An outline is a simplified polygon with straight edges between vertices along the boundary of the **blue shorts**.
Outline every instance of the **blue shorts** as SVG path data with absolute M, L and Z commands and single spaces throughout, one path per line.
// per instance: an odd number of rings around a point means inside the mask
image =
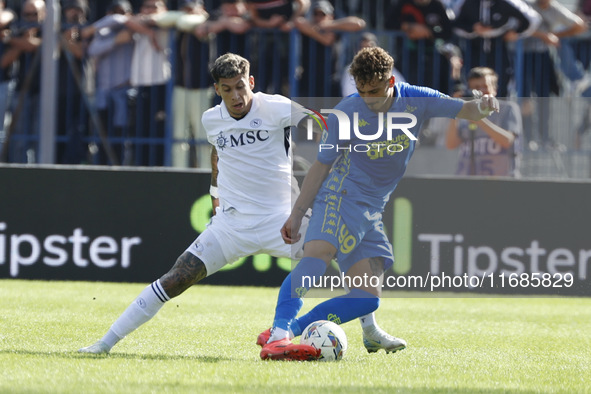
M 369 207 L 347 201 L 340 194 L 322 193 L 316 199 L 313 206 L 311 219 L 306 233 L 305 242 L 316 240 L 323 240 L 332 244 L 337 250 L 336 258 L 341 272 L 345 273 L 356 263 L 364 258 L 380 257 L 384 258 L 384 271 L 393 266 L 394 258 L 392 247 L 384 231 L 381 212 L 370 213 Z

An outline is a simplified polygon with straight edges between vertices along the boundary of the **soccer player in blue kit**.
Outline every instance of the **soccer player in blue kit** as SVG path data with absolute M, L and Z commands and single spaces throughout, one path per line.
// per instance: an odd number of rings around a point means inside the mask
M 341 324 L 375 311 L 379 305 L 384 272 L 394 264 L 394 257 L 392 247 L 383 229 L 382 211 L 403 175 L 414 150 L 422 121 L 431 117 L 462 118 L 477 121 L 498 110 L 499 102 L 489 94 L 469 102 L 450 97 L 433 89 L 395 82 L 392 72 L 394 60 L 386 51 L 378 47 L 364 48 L 354 56 L 350 71 L 355 81 L 358 93 L 343 99 L 330 114 L 320 142 L 318 156 L 304 180 L 301 191 L 281 232 L 285 243 L 292 244 L 301 239 L 300 228 L 305 212 L 312 206 L 312 215 L 305 238 L 304 257 L 285 279 L 280 289 L 272 328 L 260 334 L 257 342 L 263 347 L 260 354 L 262 359 L 283 360 L 313 360 L 315 355 L 305 349 L 307 345 L 293 344 L 290 337 L 299 336 L 309 323 L 319 320 L 329 320 Z M 317 284 L 331 261 L 336 258 L 342 272 L 349 278 L 378 277 L 378 283 L 373 280 L 353 281 L 347 294 L 324 301 L 302 316 L 296 317 L 303 304 L 302 298 L 309 289 L 304 286 L 303 277 L 315 278 Z M 405 349 L 405 340 L 395 338 L 398 344 L 391 351 Z

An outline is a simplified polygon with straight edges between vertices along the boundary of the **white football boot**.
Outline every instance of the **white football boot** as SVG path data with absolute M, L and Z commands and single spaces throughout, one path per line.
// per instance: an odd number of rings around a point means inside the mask
M 87 347 L 82 348 L 77 351 L 80 353 L 101 354 L 108 354 L 111 348 L 105 343 L 104 342 L 99 340 L 95 343 Z
M 392 336 L 380 328 L 374 325 L 375 326 L 366 327 L 363 331 L 363 342 L 365 347 L 369 353 L 374 353 L 383 348 L 387 353 L 394 352 L 405 349 L 407 344 L 405 340 Z

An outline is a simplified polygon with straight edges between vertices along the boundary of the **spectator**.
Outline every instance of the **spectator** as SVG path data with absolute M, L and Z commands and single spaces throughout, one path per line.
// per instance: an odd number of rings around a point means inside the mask
M 298 17 L 305 15 L 310 5 L 310 0 L 247 0 L 247 6 L 254 24 L 257 28 L 277 29 L 286 32 L 293 28 L 293 20 Z
M 450 19 L 455 20 L 455 18 L 459 13 L 460 9 L 462 5 L 465 0 L 441 0 L 442 3 L 445 7 L 448 13 L 449 16 L 450 14 Z
M 345 67 L 345 69 L 342 74 L 341 79 L 341 96 L 345 97 L 358 92 L 357 90 L 353 76 L 350 73 L 350 64 Z M 361 34 L 357 51 L 358 51 L 364 48 L 374 47 L 378 45 L 378 40 L 376 35 L 369 32 L 365 32 Z M 402 75 L 396 68 L 393 68 L 393 74 L 396 82 L 406 82 L 405 78 Z
M 576 8 L 576 13 L 587 23 L 589 22 L 591 15 L 591 1 L 587 0 L 578 0 Z
M 487 66 L 494 69 L 499 77 L 498 91 L 499 97 L 506 97 L 508 92 L 508 85 L 514 74 L 513 65 L 507 44 L 521 38 L 527 37 L 534 33 L 541 21 L 541 17 L 524 0 L 465 0 L 459 9 L 459 13 L 454 22 L 454 32 L 461 37 L 468 39 L 465 44 L 464 51 L 464 66 L 470 69 L 477 66 Z
M 87 133 L 88 125 L 88 111 L 82 96 L 86 94 L 84 90 L 84 60 L 87 43 L 80 35 L 80 31 L 87 23 L 88 4 L 86 0 L 64 0 L 62 4 L 62 13 L 63 11 L 60 46 L 61 50 L 58 68 L 59 76 L 57 110 L 57 124 L 56 133 L 58 138 L 57 151 L 57 162 L 65 164 L 78 164 L 86 160 L 87 150 L 84 138 Z
M 203 40 L 215 37 L 217 49 L 217 57 L 227 53 L 234 53 L 243 56 L 248 56 L 246 47 L 247 37 L 246 33 L 251 29 L 252 25 L 250 19 L 250 15 L 243 0 L 221 0 L 220 6 L 212 12 L 209 19 L 203 24 L 197 27 L 195 32 L 196 36 Z
M 451 43 L 452 33 L 452 24 L 445 7 L 440 0 L 400 0 L 391 6 L 387 19 L 386 26 L 391 29 L 404 32 L 407 39 L 398 44 L 398 59 L 404 59 L 405 63 L 402 67 L 402 71 L 411 84 L 415 84 L 432 87 L 446 93 L 450 93 L 450 88 L 455 82 L 450 83 L 450 79 L 459 81 L 461 77 L 462 62 L 460 49 L 455 45 Z
M 89 27 L 83 30 L 82 35 L 94 35 L 88 47 L 88 56 L 94 60 L 96 73 L 95 92 L 95 105 L 99 112 L 103 130 L 98 130 L 102 137 L 108 136 L 108 140 L 113 146 L 115 157 L 108 158 L 105 152 L 104 144 L 108 143 L 106 138 L 102 138 L 102 143 L 95 161 L 96 164 L 118 163 L 126 165 L 131 165 L 132 152 L 126 152 L 125 147 L 130 145 L 128 141 L 130 124 L 129 99 L 131 68 L 131 63 L 134 47 L 134 42 L 131 31 L 124 26 L 132 15 L 132 7 L 128 0 L 115 0 L 109 6 L 106 16 L 102 18 Z
M 569 48 L 562 44 L 563 49 L 561 55 L 565 56 L 564 51 L 573 51 L 576 58 L 574 69 L 571 68 L 571 78 L 576 79 L 572 84 L 574 92 L 581 92 L 583 97 L 591 97 L 591 88 L 588 87 L 591 80 L 588 70 L 591 59 L 591 32 L 588 28 L 587 31 L 575 40 L 565 40 L 564 44 L 568 44 Z M 583 117 L 576 131 L 574 147 L 578 150 L 582 148 L 583 137 L 591 128 L 591 103 L 587 103 L 586 109 L 583 112 Z M 591 21 L 591 0 L 579 0 L 577 5 L 576 12 L 583 20 L 587 29 Z
M 13 117 L 8 133 L 9 140 L 5 141 L 5 145 L 10 143 L 9 161 L 21 163 L 33 163 L 37 161 L 37 148 L 35 142 L 39 134 L 40 104 L 39 100 L 40 90 L 40 65 L 41 25 L 46 15 L 46 8 L 43 0 L 26 0 L 23 4 L 21 11 L 21 18 L 16 30 L 5 42 L 8 47 L 4 52 L 0 60 L 0 67 L 5 69 L 18 61 L 17 78 L 17 84 L 15 90 L 15 99 L 12 104 Z
M 257 70 L 256 78 L 260 87 L 264 90 L 273 93 L 279 93 L 289 97 L 289 85 L 290 79 L 289 66 L 289 37 L 287 33 L 294 28 L 294 20 L 299 17 L 304 16 L 310 7 L 310 0 L 247 0 L 246 4 L 254 27 L 265 29 L 273 29 L 277 31 L 265 32 L 259 32 L 259 50 L 256 51 L 259 56 L 255 57 L 251 56 L 253 63 L 253 68 Z M 270 58 L 274 60 L 272 64 L 279 65 L 270 70 L 268 66 Z
M 448 149 L 460 148 L 458 165 L 456 175 L 503 176 L 519 176 L 518 166 L 519 138 L 521 134 L 522 122 L 518 105 L 508 101 L 500 101 L 499 113 L 492 113 L 489 117 L 476 122 L 463 120 L 452 120 L 449 125 L 446 136 L 446 145 Z M 470 70 L 467 79 L 469 89 L 484 94 L 496 96 L 498 83 L 498 78 L 494 70 L 486 67 L 478 67 Z
M 339 78 L 341 74 L 337 68 L 337 62 L 340 55 L 337 32 L 342 31 L 352 32 L 362 30 L 365 26 L 365 22 L 358 17 L 350 16 L 334 20 L 334 9 L 330 2 L 326 0 L 314 1 L 312 8 L 312 17 L 310 21 L 304 17 L 299 17 L 294 20 L 295 27 L 305 36 L 302 41 L 302 59 L 304 64 L 301 76 L 301 84 L 298 94 L 303 97 L 314 96 L 336 97 L 340 94 Z
M 64 45 L 65 49 L 72 53 L 75 58 L 80 59 L 84 57 L 86 47 L 81 39 L 80 30 L 88 24 L 87 20 L 89 9 L 87 0 L 63 0 L 62 7 L 62 44 Z
M 555 0 L 536 0 L 531 6 L 541 15 L 542 21 L 537 31 L 524 41 L 524 83 L 522 95 L 525 99 L 535 93 L 536 98 L 523 100 L 522 104 L 525 144 L 532 150 L 537 150 L 539 142 L 545 147 L 555 146 L 549 135 L 550 119 L 550 94 L 559 95 L 558 79 L 549 48 L 556 48 L 562 55 L 559 60 L 564 70 L 574 66 L 577 61 L 568 42 L 563 44 L 563 39 L 581 34 L 586 31 L 586 27 L 582 19 Z M 538 130 L 539 140 L 534 135 L 534 130 Z
M 579 0 L 575 14 L 582 19 L 576 23 L 580 25 L 581 21 L 585 29 L 579 29 L 574 35 L 572 29 L 567 30 L 568 37 L 561 37 L 561 44 L 558 48 L 558 55 L 560 58 L 560 69 L 567 78 L 568 86 L 568 92 L 572 94 L 581 94 L 585 97 L 591 97 L 591 77 L 588 72 L 589 65 L 591 62 L 591 33 L 588 28 L 591 20 L 591 0 Z M 564 56 L 569 61 L 561 61 Z M 569 38 L 575 36 L 577 38 Z
M 13 63 L 0 67 L 0 140 L 4 140 L 4 127 L 5 115 L 11 101 L 14 87 Z M 16 20 L 16 15 L 12 10 L 5 8 L 5 0 L 0 0 L 0 59 L 7 48 L 7 44 L 4 43 L 10 39 L 10 38 L 13 25 Z
M 383 30 L 385 27 L 385 19 L 388 13 L 391 3 L 394 3 L 395 1 L 384 0 L 380 2 L 373 1 L 351 0 L 337 0 L 331 2 L 337 6 L 337 18 L 343 15 L 350 16 L 356 16 L 366 21 L 368 30 Z
M 166 114 L 165 107 L 167 98 L 166 89 L 166 84 L 171 77 L 171 65 L 169 60 L 170 46 L 169 30 L 157 27 L 159 23 L 168 25 L 172 21 L 172 27 L 178 18 L 171 14 L 172 18 L 168 18 L 166 3 L 161 0 L 144 0 L 137 16 L 128 20 L 126 26 L 135 32 L 134 36 L 135 44 L 131 65 L 131 85 L 137 88 L 136 111 L 137 111 L 135 128 L 137 137 L 147 139 L 141 143 L 141 149 L 135 148 L 136 155 L 134 162 L 139 165 L 164 165 L 164 143 Z
M 196 34 L 179 30 L 176 37 L 175 82 L 173 94 L 173 166 L 178 167 L 191 167 L 210 168 L 210 150 L 201 121 L 201 114 L 206 110 L 211 107 L 213 91 L 209 88 L 211 84 L 206 65 L 210 62 L 212 51 L 215 52 L 215 41 L 206 36 L 203 40 L 197 38 Z M 184 0 L 180 9 L 189 15 L 200 15 L 207 16 L 202 0 Z M 199 31 L 206 21 L 191 30 Z

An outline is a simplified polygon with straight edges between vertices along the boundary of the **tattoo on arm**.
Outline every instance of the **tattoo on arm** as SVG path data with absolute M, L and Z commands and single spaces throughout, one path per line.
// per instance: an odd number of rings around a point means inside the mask
M 217 151 L 215 147 L 212 147 L 211 152 L 211 164 L 212 168 L 211 177 L 211 185 L 213 186 L 217 186 L 218 168 L 217 164 L 219 159 L 218 156 Z

